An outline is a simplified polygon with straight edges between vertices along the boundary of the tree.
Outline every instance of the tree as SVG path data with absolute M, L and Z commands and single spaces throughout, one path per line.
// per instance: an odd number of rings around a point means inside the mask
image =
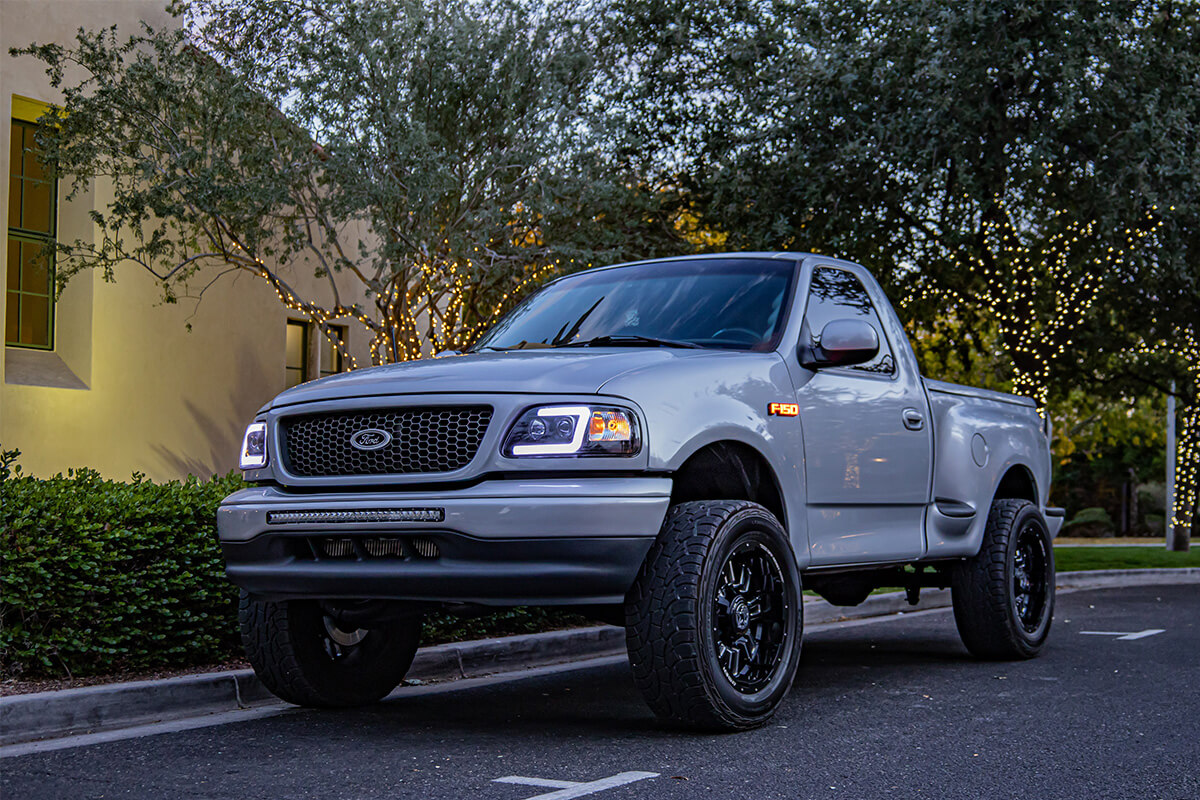
M 926 0 L 802 0 L 793 3 L 679 4 L 673 9 L 629 0 L 625 39 L 630 56 L 657 80 L 653 93 L 627 89 L 631 138 L 658 151 L 660 168 L 676 180 L 702 223 L 726 232 L 733 247 L 802 249 L 848 256 L 873 267 L 911 320 L 947 318 L 978 341 L 981 319 L 997 327 L 1017 391 L 1061 403 L 1080 382 L 1116 400 L 1145 372 L 1138 346 L 1155 348 L 1189 398 L 1198 388 L 1169 354 L 1182 349 L 1187 321 L 1200 318 L 1198 298 L 1200 207 L 1200 15 L 1195 4 L 1157 0 L 1055 3 L 984 0 L 952 4 Z M 703 49 L 672 49 L 690 30 L 711 38 Z M 1196 496 L 1195 480 L 1180 492 Z
M 595 53 L 576 10 L 562 2 L 533 7 L 506 2 L 252 0 L 239 4 L 203 0 L 177 7 L 182 27 L 118 39 L 115 29 L 80 33 L 74 46 L 36 45 L 19 52 L 42 59 L 66 100 L 41 129 L 48 156 L 77 191 L 98 178 L 111 180 L 113 201 L 95 211 L 97 240 L 61 243 L 59 281 L 85 269 L 101 269 L 109 279 L 120 262 L 138 263 L 161 281 L 168 300 L 201 273 L 246 271 L 270 283 L 284 303 L 323 326 L 337 317 L 355 320 L 370 332 L 374 362 L 400 360 L 467 344 L 531 287 L 558 271 L 681 247 L 679 234 L 631 173 L 602 149 L 594 112 Z M 303 295 L 288 275 L 296 268 L 311 268 L 326 283 L 322 295 Z

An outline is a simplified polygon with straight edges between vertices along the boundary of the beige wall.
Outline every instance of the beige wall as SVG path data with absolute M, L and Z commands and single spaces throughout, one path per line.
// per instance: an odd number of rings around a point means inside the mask
M 0 355 L 0 448 L 22 450 L 21 464 L 28 473 L 44 476 L 80 466 L 93 467 L 108 477 L 127 478 L 135 471 L 159 479 L 226 472 L 235 466 L 242 428 L 258 408 L 284 387 L 284 348 L 288 313 L 265 283 L 245 273 L 224 276 L 213 285 L 198 304 L 185 298 L 177 304 L 162 305 L 160 287 L 137 265 L 121 265 L 112 284 L 88 272 L 71 280 L 56 307 L 55 351 L 51 352 L 5 347 Z M 7 184 L 0 196 L 0 216 L 7 220 L 10 124 L 13 94 L 52 103 L 59 99 L 51 90 L 39 61 L 8 56 L 8 48 L 33 42 L 70 41 L 75 30 L 119 24 L 123 32 L 136 30 L 137 19 L 166 24 L 165 0 L 114 2 L 107 0 L 1 0 L 0 11 L 0 173 Z M 99 184 L 70 204 L 60 203 L 58 226 L 61 241 L 92 236 L 89 207 L 102 207 L 108 199 L 107 187 Z M 350 347 L 360 365 L 370 364 L 367 335 L 360 325 L 349 324 Z M 299 268 L 289 278 L 303 295 L 322 294 L 309 267 Z M 192 283 L 196 290 L 212 276 L 200 275 Z M 0 271 L 0 291 L 4 290 L 5 271 Z

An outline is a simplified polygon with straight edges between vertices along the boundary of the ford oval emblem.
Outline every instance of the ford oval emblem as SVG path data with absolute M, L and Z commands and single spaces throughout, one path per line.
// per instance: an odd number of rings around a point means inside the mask
M 350 445 L 356 449 L 364 451 L 373 451 L 387 446 L 392 440 L 392 435 L 387 431 L 376 428 L 369 428 L 356 431 L 350 437 Z

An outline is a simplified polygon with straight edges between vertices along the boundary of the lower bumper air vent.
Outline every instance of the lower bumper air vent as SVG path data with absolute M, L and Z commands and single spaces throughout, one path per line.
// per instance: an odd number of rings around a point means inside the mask
M 306 537 L 310 552 L 309 557 L 321 559 L 365 560 L 388 559 L 415 560 L 428 560 L 440 558 L 440 549 L 434 540 L 424 537 L 390 537 L 364 536 L 362 537 Z

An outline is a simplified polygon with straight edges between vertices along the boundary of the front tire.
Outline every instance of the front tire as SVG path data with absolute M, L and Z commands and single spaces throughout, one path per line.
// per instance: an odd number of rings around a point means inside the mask
M 398 685 L 410 667 L 418 646 L 421 626 L 420 618 L 393 620 L 377 623 L 366 629 L 345 630 L 329 617 L 316 600 L 296 600 L 276 602 L 255 600 L 242 591 L 239 607 L 241 636 L 246 654 L 257 675 L 269 691 L 286 701 L 301 706 L 328 708 L 363 706 L 381 700 Z
M 660 717 L 708 730 L 743 730 L 763 725 L 777 709 L 790 687 L 800 658 L 802 631 L 800 579 L 786 532 L 767 508 L 747 501 L 699 501 L 673 505 L 626 600 L 627 645 L 635 682 L 653 711 Z
M 1052 543 L 1045 521 L 1035 505 L 1025 500 L 1003 499 L 994 502 L 990 511 L 980 552 L 956 567 L 952 576 L 952 596 L 955 619 L 961 637 L 968 650 L 978 658 L 1001 660 L 1029 659 L 1039 654 L 1048 636 L 1052 620 L 1055 598 L 1055 569 Z

